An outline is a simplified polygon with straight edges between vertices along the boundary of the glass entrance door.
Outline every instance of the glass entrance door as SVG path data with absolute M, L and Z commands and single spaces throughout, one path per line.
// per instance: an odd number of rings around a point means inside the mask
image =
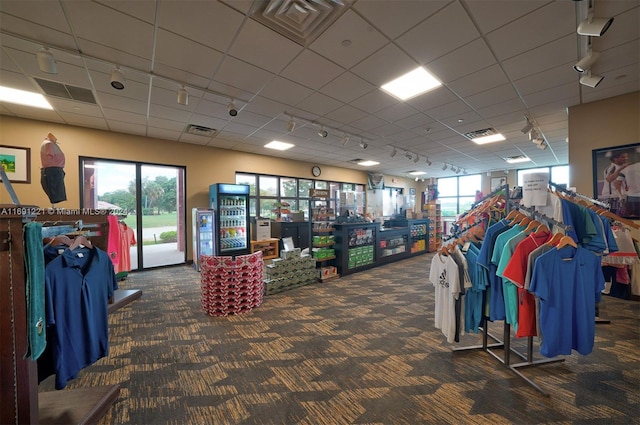
M 81 167 L 83 175 L 82 200 L 82 208 L 105 209 L 112 209 L 120 212 L 120 222 L 132 229 L 136 243 L 130 246 L 131 270 L 186 263 L 184 185 L 185 171 L 183 167 L 176 167 L 117 161 L 81 158 Z

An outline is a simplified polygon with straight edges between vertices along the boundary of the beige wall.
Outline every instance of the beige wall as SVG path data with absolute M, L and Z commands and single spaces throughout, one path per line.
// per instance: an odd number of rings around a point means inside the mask
M 636 92 L 569 108 L 569 145 L 570 185 L 576 188 L 577 192 L 594 198 L 593 187 L 592 150 L 623 145 L 640 142 L 640 92 Z
M 31 148 L 31 184 L 13 184 L 22 205 L 48 206 L 50 203 L 39 182 L 40 164 L 39 151 L 41 142 L 49 131 L 55 135 L 66 157 L 65 182 L 68 200 L 55 205 L 61 208 L 79 208 L 79 156 L 85 156 L 106 159 L 137 161 L 168 165 L 187 166 L 187 208 L 208 206 L 208 188 L 211 183 L 220 182 L 235 183 L 235 171 L 241 171 L 311 178 L 311 163 L 302 162 L 252 154 L 243 153 L 184 143 L 178 143 L 164 140 L 64 125 L 2 116 L 0 120 L 0 144 Z M 366 172 L 322 165 L 322 178 L 329 180 L 366 184 Z M 10 199 L 3 187 L 0 191 L 0 203 L 9 203 Z

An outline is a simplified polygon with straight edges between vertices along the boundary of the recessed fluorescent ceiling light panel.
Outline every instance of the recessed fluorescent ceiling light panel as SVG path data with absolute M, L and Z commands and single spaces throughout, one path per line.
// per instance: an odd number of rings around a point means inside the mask
M 276 142 L 275 140 L 263 146 L 266 148 L 280 150 L 282 151 L 287 150 L 295 146 L 295 145 L 288 143 L 277 141 Z
M 504 136 L 502 134 L 498 133 L 499 134 L 494 134 L 492 135 L 479 137 L 471 139 L 474 143 L 479 144 L 486 144 L 506 140 Z
M 358 163 L 358 165 L 363 166 L 372 166 L 377 165 L 380 163 L 378 162 L 369 160 L 367 161 L 363 161 Z
M 49 103 L 44 96 L 38 93 L 31 92 L 0 86 L 0 101 L 5 102 L 52 110 L 53 108 Z
M 415 172 L 411 172 L 408 174 L 416 176 L 421 175 L 427 174 L 426 172 L 422 171 L 413 171 Z
M 505 161 L 512 164 L 517 163 L 527 162 L 531 160 L 526 156 L 517 156 L 515 157 L 506 158 Z
M 426 70 L 422 67 L 418 67 L 412 71 L 392 81 L 381 86 L 381 89 L 401 100 L 406 100 L 433 89 L 442 85 L 442 83 Z

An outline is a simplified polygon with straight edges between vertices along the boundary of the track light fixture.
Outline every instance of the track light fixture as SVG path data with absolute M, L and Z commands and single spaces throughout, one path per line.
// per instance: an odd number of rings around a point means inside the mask
M 464 169 L 463 172 L 464 175 L 467 175 L 468 173 L 466 169 Z
M 392 158 L 396 156 L 397 154 L 397 149 L 394 147 L 392 147 L 392 152 L 391 150 L 390 157 Z
M 186 106 L 188 105 L 189 95 L 187 91 L 186 90 L 184 85 L 183 84 L 179 90 L 178 89 L 177 96 L 177 102 L 179 105 Z
M 287 131 L 290 132 L 294 131 L 294 130 L 296 126 L 296 122 L 293 117 L 290 117 L 290 118 L 287 124 Z
M 316 133 L 322 138 L 326 138 L 328 136 L 328 132 L 322 128 Z
M 359 144 L 359 145 L 362 149 L 366 149 L 368 148 L 368 144 L 366 143 L 362 140 L 361 140 Z
M 577 32 L 579 35 L 588 36 L 596 36 L 594 37 L 602 36 L 609 28 L 613 22 L 614 18 L 597 18 L 593 16 L 593 12 L 592 11 L 588 13 L 587 19 L 584 20 L 578 25 Z
M 581 59 L 574 65 L 574 69 L 578 72 L 583 73 L 590 69 L 600 56 L 600 53 L 589 49 L 587 55 Z
M 417 154 L 416 154 L 414 159 L 413 160 L 414 163 L 418 163 L 420 159 L 419 155 Z
M 443 171 L 447 170 L 448 166 L 446 163 L 443 163 L 442 169 Z
M 228 105 L 227 107 L 229 115 L 232 117 L 233 117 L 237 116 L 238 112 L 234 103 L 233 100 L 231 100 Z
M 343 146 L 345 146 L 349 141 L 350 139 L 344 132 L 341 140 Z
M 545 150 L 547 148 L 547 144 L 546 142 L 544 143 L 538 144 L 537 147 L 538 148 L 542 150 Z
M 52 74 L 58 74 L 57 67 L 57 63 L 53 55 L 48 48 L 44 47 L 38 51 L 36 55 L 38 64 L 40 71 L 45 73 Z
M 592 74 L 590 70 L 588 70 L 585 74 L 580 77 L 580 84 L 593 88 L 597 87 L 604 78 L 604 76 L 596 75 Z
M 526 124 L 521 130 L 522 133 L 525 134 L 529 133 L 533 128 L 533 124 L 531 122 L 528 117 L 525 116 L 526 122 Z
M 125 79 L 124 75 L 118 66 L 116 66 L 116 68 L 112 71 L 111 76 L 110 83 L 113 88 L 119 90 L 123 90 L 125 86 L 124 83 L 125 83 Z
M 409 160 L 412 160 L 413 158 L 413 156 L 411 152 L 407 151 L 405 153 L 405 158 Z
M 426 159 L 425 157 L 425 163 L 429 166 L 433 165 L 431 164 L 433 163 L 429 160 L 428 156 Z

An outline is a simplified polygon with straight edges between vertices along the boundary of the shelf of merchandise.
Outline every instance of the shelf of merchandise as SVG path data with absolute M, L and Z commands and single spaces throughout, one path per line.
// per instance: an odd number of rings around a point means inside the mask
M 430 201 L 423 206 L 424 212 L 429 220 L 428 231 L 428 251 L 431 252 L 437 251 L 442 245 L 442 230 L 441 205 L 436 201 Z
M 290 206 L 290 204 L 286 202 L 282 202 L 280 203 L 276 203 L 275 208 L 271 211 L 275 214 L 276 218 L 275 220 L 281 222 L 288 222 L 292 221 Z
M 337 270 L 334 260 L 336 259 L 335 252 L 335 233 L 334 222 L 336 217 L 333 208 L 321 207 L 313 207 L 311 213 L 311 227 L 312 239 L 311 244 L 313 257 L 315 258 L 319 274 L 319 281 L 325 281 L 339 276 Z
M 379 231 L 377 241 L 377 258 L 376 262 L 380 264 L 399 260 L 399 259 L 408 257 L 410 253 L 408 244 L 409 240 L 409 227 L 403 227 L 401 228 L 397 228 Z
M 336 252 L 338 273 L 342 276 L 371 268 L 376 266 L 376 239 L 378 236 L 377 231 L 380 227 L 378 223 L 343 223 L 336 225 L 335 239 L 336 243 Z

